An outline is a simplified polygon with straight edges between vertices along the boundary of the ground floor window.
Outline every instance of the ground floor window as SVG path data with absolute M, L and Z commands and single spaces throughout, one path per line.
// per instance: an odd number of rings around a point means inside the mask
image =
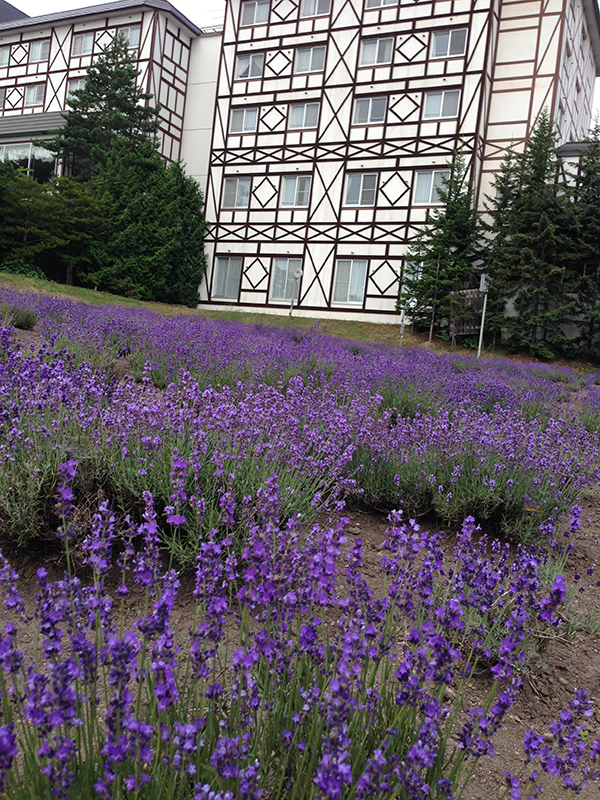
M 49 151 L 41 147 L 36 146 L 29 142 L 24 143 L 6 144 L 0 144 L 0 160 L 11 162 L 13 166 L 25 169 L 30 177 L 41 183 L 47 182 L 55 172 L 56 162 L 55 156 Z
M 237 300 L 238 298 L 241 279 L 242 263 L 242 259 L 238 257 L 218 257 L 215 269 L 215 276 L 213 284 L 213 297 L 217 299 L 224 299 Z
M 271 293 L 271 299 L 285 301 L 298 300 L 298 293 L 301 273 L 302 271 L 302 261 L 299 259 L 293 259 L 279 258 L 274 260 L 273 283 Z
M 367 260 L 339 260 L 337 264 L 333 297 L 333 303 L 350 304 L 362 304 L 364 296 L 365 285 L 367 270 Z

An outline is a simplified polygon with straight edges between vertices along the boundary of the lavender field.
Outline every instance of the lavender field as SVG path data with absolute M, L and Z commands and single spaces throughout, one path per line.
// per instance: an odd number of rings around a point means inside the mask
M 197 316 L 164 317 L 138 308 L 101 307 L 4 289 L 0 291 L 0 528 L 4 553 L 57 539 L 65 555 L 65 578 L 53 581 L 40 563 L 34 602 L 23 600 L 16 573 L 2 557 L 3 629 L 0 635 L 0 789 L 10 798 L 297 798 L 459 798 L 478 759 L 493 753 L 493 739 L 519 694 L 528 658 L 546 632 L 560 626 L 567 595 L 564 574 L 571 539 L 581 526 L 579 500 L 599 479 L 600 376 L 552 366 L 359 344 L 305 331 L 207 321 Z M 586 688 L 573 688 L 573 699 L 545 737 L 529 730 L 523 745 L 528 780 L 510 772 L 497 797 L 539 797 L 542 785 L 557 781 L 563 798 L 600 779 L 596 764 L 600 744 L 585 730 L 593 712 Z M 375 587 L 364 577 L 362 540 L 347 538 L 346 507 L 385 508 L 390 522 Z M 195 569 L 195 610 L 182 630 L 172 620 L 180 582 L 187 569 Z M 465 691 L 482 668 L 489 672 L 490 689 L 483 703 L 464 712 Z M 461 533 L 449 553 L 442 534 L 430 533 L 430 521 Z M 426 532 L 413 519 L 429 520 Z

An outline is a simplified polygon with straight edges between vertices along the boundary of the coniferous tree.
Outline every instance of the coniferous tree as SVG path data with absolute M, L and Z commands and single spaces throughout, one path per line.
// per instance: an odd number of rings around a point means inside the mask
M 404 282 L 401 291 L 402 295 L 416 300 L 416 307 L 411 313 L 416 324 L 440 332 L 443 321 L 449 318 L 453 306 L 457 304 L 456 292 L 469 287 L 475 279 L 474 268 L 477 258 L 478 215 L 473 206 L 473 194 L 472 185 L 468 177 L 464 156 L 457 152 L 449 168 L 448 176 L 443 178 L 441 186 L 437 191 L 440 207 L 428 214 L 426 226 L 418 233 L 408 251 Z
M 577 223 L 572 196 L 572 188 L 562 172 L 557 150 L 555 133 L 548 113 L 544 112 L 540 117 L 523 153 L 507 159 L 494 184 L 497 194 L 487 205 L 491 220 L 488 230 L 492 237 L 487 262 L 498 306 L 507 304 L 508 311 L 502 322 L 503 335 L 514 348 L 527 348 L 531 353 L 547 358 L 572 350 L 567 328 L 577 319 Z
M 133 151 L 149 140 L 154 141 L 159 127 L 158 112 L 160 107 L 148 105 L 153 96 L 145 92 L 138 86 L 137 79 L 140 73 L 136 68 L 136 57 L 129 49 L 127 41 L 120 33 L 88 69 L 84 87 L 71 95 L 68 101 L 69 110 L 63 114 L 66 123 L 56 134 L 53 140 L 41 143 L 62 161 L 65 174 L 78 176 L 85 179 L 96 173 L 117 140 Z

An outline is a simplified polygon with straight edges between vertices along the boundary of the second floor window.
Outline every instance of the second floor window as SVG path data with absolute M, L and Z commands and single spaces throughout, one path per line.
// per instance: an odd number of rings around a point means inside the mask
M 224 182 L 223 198 L 222 207 L 226 209 L 248 208 L 250 202 L 251 178 L 226 178 Z
M 381 123 L 385 120 L 387 104 L 387 98 L 383 97 L 378 97 L 374 98 L 360 98 L 356 100 L 355 105 L 353 121 L 353 125 L 363 125 Z
M 298 299 L 299 280 L 294 277 L 301 271 L 302 263 L 301 259 L 285 258 L 278 258 L 274 260 L 273 283 L 271 293 L 271 300 L 277 300 L 288 301 Z
M 442 179 L 447 179 L 450 173 L 448 169 L 440 169 L 438 170 L 421 170 L 416 173 L 416 185 L 414 197 L 415 204 L 428 205 L 441 203 L 438 191 L 442 186 Z
M 10 46 L 2 46 L 0 49 L 0 67 L 8 66 L 10 57 Z
M 361 50 L 360 61 L 360 66 L 369 66 L 392 63 L 394 38 L 382 38 L 380 39 L 371 39 L 363 41 Z
M 86 81 L 85 77 L 80 79 L 71 80 L 68 85 L 68 99 L 72 98 L 75 92 L 79 91 L 85 88 Z
M 45 84 L 41 83 L 27 86 L 25 92 L 25 101 L 24 99 L 25 106 L 31 107 L 32 106 L 40 106 L 44 104 L 45 90 Z
M 253 54 L 242 55 L 238 56 L 236 66 L 236 79 L 245 79 L 258 78 L 262 77 L 264 66 L 264 53 Z
M 294 129 L 312 128 L 317 127 L 320 107 L 320 102 L 313 103 L 293 104 L 290 109 L 289 128 Z
M 31 42 L 30 56 L 29 60 L 32 62 L 43 62 L 49 60 L 50 46 L 50 40 Z
M 294 68 L 294 73 L 318 72 L 323 70 L 325 65 L 326 46 L 314 46 L 316 47 L 302 48 L 297 50 Z
M 456 117 L 458 113 L 458 108 L 460 96 L 460 90 L 450 90 L 452 91 L 430 92 L 426 93 L 425 97 L 424 116 L 425 119 L 435 119 L 451 117 Z
M 302 0 L 300 15 L 302 17 L 312 17 L 330 14 L 331 4 L 331 0 Z
M 230 131 L 232 133 L 237 133 L 254 132 L 257 130 L 258 120 L 258 108 L 249 108 L 247 109 L 233 109 L 231 114 Z
M 250 26 L 267 23 L 269 15 L 269 0 L 258 0 L 255 2 L 242 2 L 241 26 Z
M 455 56 L 461 56 L 465 54 L 466 49 L 467 29 L 456 29 L 458 30 L 434 32 L 433 37 L 433 47 L 432 58 L 445 58 Z
M 282 206 L 289 207 L 307 207 L 309 203 L 309 199 L 311 184 L 311 176 L 295 176 L 284 178 Z
M 357 173 L 348 175 L 346 187 L 345 202 L 345 206 L 373 206 L 375 202 L 377 183 L 377 173 Z
M 91 54 L 93 50 L 94 37 L 94 33 L 86 33 L 84 34 L 80 34 L 73 36 L 72 47 L 72 56 L 79 56 Z
M 119 32 L 126 40 L 130 49 L 133 49 L 139 47 L 141 35 L 141 28 L 138 26 L 129 27 L 120 29 Z
M 213 289 L 213 298 L 233 299 L 237 300 L 241 281 L 242 263 L 242 259 L 238 257 L 221 257 L 217 259 L 215 273 L 215 277 Z

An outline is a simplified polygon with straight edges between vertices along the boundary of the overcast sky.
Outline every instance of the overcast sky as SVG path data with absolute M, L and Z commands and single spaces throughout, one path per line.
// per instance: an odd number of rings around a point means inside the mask
M 172 4 L 199 27 L 214 25 L 222 22 L 225 8 L 225 0 L 176 0 Z M 7 0 L 14 6 L 30 16 L 35 16 L 101 4 L 103 0 L 53 0 L 49 2 L 45 0 Z

